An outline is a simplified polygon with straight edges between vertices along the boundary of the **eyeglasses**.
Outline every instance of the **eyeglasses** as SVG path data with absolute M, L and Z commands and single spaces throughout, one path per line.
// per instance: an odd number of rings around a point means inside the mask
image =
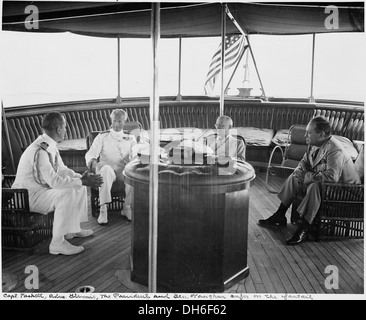
M 215 127 L 218 129 L 226 128 L 228 126 L 224 124 L 215 124 Z

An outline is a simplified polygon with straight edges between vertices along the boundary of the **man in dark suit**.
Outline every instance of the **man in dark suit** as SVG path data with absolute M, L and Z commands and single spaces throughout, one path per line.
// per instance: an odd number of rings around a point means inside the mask
M 262 226 L 286 226 L 287 222 L 285 215 L 287 210 L 298 195 L 302 195 L 303 199 L 297 210 L 302 220 L 297 230 L 286 242 L 287 245 L 295 245 L 307 240 L 311 223 L 312 223 L 321 205 L 321 197 L 320 190 L 322 182 L 360 183 L 360 179 L 355 169 L 354 165 L 350 156 L 343 147 L 331 134 L 331 130 L 330 123 L 324 118 L 319 116 L 312 119 L 307 126 L 305 136 L 308 148 L 304 156 L 292 174 L 288 177 L 278 195 L 281 203 L 278 209 L 272 216 L 267 219 L 259 220 L 258 224 Z

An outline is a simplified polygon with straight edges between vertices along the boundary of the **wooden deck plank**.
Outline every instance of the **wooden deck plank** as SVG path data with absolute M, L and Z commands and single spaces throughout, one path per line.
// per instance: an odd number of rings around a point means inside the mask
M 335 260 L 333 256 L 325 249 L 322 243 L 314 243 L 310 242 L 306 244 L 306 245 L 312 249 L 317 257 L 317 258 L 321 260 L 323 265 L 323 273 L 324 271 L 326 266 L 331 265 L 337 265 L 340 263 L 341 259 L 337 260 Z M 344 277 L 346 277 L 346 280 L 350 278 L 345 274 L 349 272 L 347 271 L 343 272 L 340 272 L 340 283 L 339 283 L 342 288 L 342 290 L 336 291 L 336 293 L 340 291 L 342 291 L 346 293 L 359 293 L 359 289 L 358 285 L 350 287 Z M 350 267 L 346 266 L 346 270 Z M 324 275 L 322 279 L 325 279 Z
M 360 271 L 359 275 L 363 275 L 364 265 L 364 252 L 363 248 L 359 245 L 363 242 L 360 240 L 356 240 L 356 239 L 352 241 L 334 241 L 334 245 L 344 252 L 358 267 Z
M 255 293 L 266 292 L 259 272 L 254 262 L 253 256 L 251 250 L 248 250 L 248 263 L 250 275 L 249 274 L 250 281 L 245 280 L 244 278 L 241 282 L 244 286 L 246 292 L 249 293 Z M 240 293 L 242 291 L 236 291 Z
M 347 257 L 346 255 L 342 255 L 338 254 L 342 251 L 335 250 L 333 244 L 331 247 L 328 242 L 324 242 L 324 247 L 330 255 L 330 257 L 332 264 L 338 267 L 339 271 L 340 281 L 343 277 L 344 281 L 344 285 L 352 289 L 356 289 L 358 293 L 363 293 L 363 282 L 361 283 L 359 282 L 360 278 L 357 274 L 358 267 L 352 263 L 350 266 L 350 259 L 343 259 Z M 354 265 L 356 268 L 353 268 Z M 352 270 L 352 272 L 349 271 Z
M 310 241 L 297 246 L 286 246 L 285 239 L 297 228 L 289 223 L 286 228 L 264 228 L 258 225 L 258 220 L 269 217 L 277 209 L 279 202 L 276 194 L 271 194 L 265 188 L 264 181 L 265 175 L 259 172 L 250 190 L 250 197 L 248 224 L 248 256 L 249 276 L 227 289 L 225 293 L 329 293 L 336 293 L 355 294 L 364 293 L 364 239 L 354 239 L 330 240 L 316 242 Z M 90 285 L 94 287 L 96 292 L 124 292 L 128 293 L 139 292 L 147 292 L 148 288 L 130 281 L 130 269 L 131 223 L 118 214 L 110 214 L 108 226 L 101 226 L 97 224 L 96 217 L 89 216 L 89 221 L 83 224 L 83 228 L 90 228 L 94 230 L 94 235 L 87 238 L 70 240 L 73 244 L 85 246 L 85 252 L 75 256 L 53 256 L 48 253 L 48 241 L 39 246 L 32 255 L 24 252 L 3 251 L 2 260 L 3 269 L 18 275 L 19 283 L 13 292 L 73 292 L 82 285 Z M 340 289 L 326 290 L 324 283 L 325 277 L 324 270 L 326 266 L 334 263 L 339 269 L 340 277 Z M 24 273 L 26 265 L 32 265 L 39 267 L 40 285 L 40 290 L 27 290 L 24 285 L 24 280 L 29 275 Z M 289 222 L 290 209 L 286 216 Z M 276 182 L 279 187 L 281 182 Z
M 72 269 L 71 271 L 64 275 L 68 278 L 63 281 L 59 283 L 59 285 L 53 288 L 57 290 L 62 290 L 62 292 L 67 292 L 75 287 L 75 283 L 81 283 L 85 281 L 90 275 L 95 275 L 99 273 L 105 267 L 114 262 L 124 254 L 130 253 L 128 248 L 121 252 L 119 251 L 125 248 L 120 248 L 117 243 L 115 246 L 104 250 L 105 255 L 103 256 L 102 260 L 99 260 L 99 263 L 91 264 L 87 264 L 83 269 L 79 269 L 79 272 L 75 273 Z

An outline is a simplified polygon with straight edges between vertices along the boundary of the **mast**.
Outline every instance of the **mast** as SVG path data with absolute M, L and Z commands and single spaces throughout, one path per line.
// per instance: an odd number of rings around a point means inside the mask
M 256 62 L 251 45 L 250 46 L 249 38 L 244 31 L 237 22 L 232 14 L 228 8 L 227 9 L 227 14 L 231 20 L 238 29 L 245 37 L 247 41 L 248 45 L 253 61 L 254 66 L 256 70 L 257 75 L 261 86 L 261 90 L 262 90 L 264 96 L 264 100 L 268 100 L 266 95 L 262 81 L 260 76 Z
M 160 37 L 160 3 L 152 3 L 151 28 L 151 34 L 153 49 L 153 89 L 152 96 L 150 100 L 150 122 L 151 132 L 150 155 L 150 166 L 149 189 L 149 278 L 149 292 L 153 293 L 157 291 L 157 254 L 158 222 L 158 183 L 159 143 L 159 108 L 158 73 L 158 44 Z

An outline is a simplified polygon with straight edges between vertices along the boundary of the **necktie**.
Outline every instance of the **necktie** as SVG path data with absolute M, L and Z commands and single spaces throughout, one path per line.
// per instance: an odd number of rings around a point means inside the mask
M 317 148 L 313 151 L 312 158 L 314 160 L 315 160 L 318 154 L 319 150 L 319 148 Z

